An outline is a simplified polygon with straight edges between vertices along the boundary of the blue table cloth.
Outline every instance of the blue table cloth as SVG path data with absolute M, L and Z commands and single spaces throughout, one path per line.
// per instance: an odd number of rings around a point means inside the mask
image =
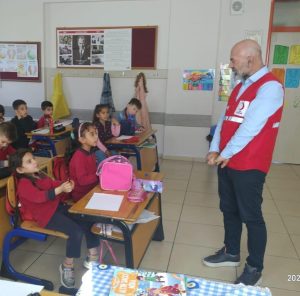
M 240 285 L 236 285 L 225 283 L 206 280 L 201 278 L 197 278 L 191 277 L 186 276 L 186 294 L 189 296 L 271 296 L 272 294 L 268 288 L 264 288 Z M 113 277 L 115 269 L 118 267 L 101 264 L 102 265 L 94 264 L 91 270 L 87 271 L 84 275 L 82 279 L 82 285 L 78 291 L 77 296 L 108 296 L 110 292 L 111 281 Z

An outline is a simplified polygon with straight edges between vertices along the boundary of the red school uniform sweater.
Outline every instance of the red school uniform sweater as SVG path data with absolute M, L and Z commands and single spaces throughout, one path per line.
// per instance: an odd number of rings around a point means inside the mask
M 35 185 L 29 178 L 24 177 L 18 180 L 17 187 L 17 193 L 21 207 L 20 208 L 20 212 L 22 220 L 32 220 L 36 222 L 40 227 L 45 227 L 48 223 L 55 212 L 57 208 L 60 201 L 59 195 L 55 196 L 54 189 L 59 186 L 63 182 L 59 181 L 53 180 L 47 176 L 40 179 L 35 179 Z
M 8 146 L 2 149 L 0 149 L 0 160 L 7 160 L 9 155 L 13 154 L 16 150 L 10 145 L 8 145 Z
M 49 122 L 50 116 L 46 115 L 43 115 L 43 117 L 42 115 L 37 123 L 37 128 L 42 128 L 46 126 L 49 126 Z
M 80 147 L 74 154 L 70 162 L 69 168 L 70 172 L 70 178 L 75 182 L 75 186 L 71 194 L 74 201 L 78 201 L 80 199 L 98 184 L 98 178 L 96 174 L 96 158 L 94 152 L 88 152 Z

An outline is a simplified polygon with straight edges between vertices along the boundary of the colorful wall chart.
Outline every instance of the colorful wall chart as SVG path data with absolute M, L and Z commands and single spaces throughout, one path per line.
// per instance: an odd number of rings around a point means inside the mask
M 183 89 L 186 90 L 196 90 L 209 91 L 213 90 L 213 86 L 215 74 L 215 70 L 213 69 L 205 69 L 201 70 L 184 70 L 183 75 Z
M 300 45 L 292 45 L 290 49 L 289 64 L 295 64 L 300 65 Z
M 218 100 L 227 102 L 234 86 L 234 83 L 232 79 L 232 71 L 230 67 L 229 69 L 229 64 L 221 64 L 220 67 L 220 76 L 219 85 Z
M 300 79 L 300 68 L 288 68 L 287 70 L 286 68 L 285 86 L 287 88 L 297 88 L 299 87 Z
M 287 46 L 279 45 L 275 45 L 273 59 L 273 64 L 287 64 L 288 59 L 289 47 Z
M 285 79 L 285 69 L 283 68 L 273 68 L 271 71 L 278 80 L 284 85 Z

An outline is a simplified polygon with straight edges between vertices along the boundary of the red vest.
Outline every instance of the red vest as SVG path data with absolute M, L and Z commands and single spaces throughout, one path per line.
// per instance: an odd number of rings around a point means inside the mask
M 255 169 L 267 173 L 270 167 L 279 125 L 282 113 L 283 104 L 273 115 L 269 117 L 265 125 L 257 135 L 238 153 L 232 156 L 229 161 L 227 167 L 238 170 L 248 170 Z M 243 83 L 238 84 L 233 90 L 228 102 L 224 120 L 222 126 L 221 130 L 220 151 L 222 151 L 235 133 L 244 119 L 245 114 L 249 106 L 256 96 L 257 92 L 261 86 L 267 82 L 277 80 L 272 73 L 267 73 L 257 81 L 250 85 L 239 98 L 237 101 L 236 98 Z

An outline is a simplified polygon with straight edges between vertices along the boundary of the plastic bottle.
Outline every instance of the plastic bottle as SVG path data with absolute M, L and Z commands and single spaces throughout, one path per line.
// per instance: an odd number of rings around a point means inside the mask
M 54 131 L 54 122 L 52 117 L 50 117 L 49 120 L 49 130 L 51 135 L 53 135 Z

